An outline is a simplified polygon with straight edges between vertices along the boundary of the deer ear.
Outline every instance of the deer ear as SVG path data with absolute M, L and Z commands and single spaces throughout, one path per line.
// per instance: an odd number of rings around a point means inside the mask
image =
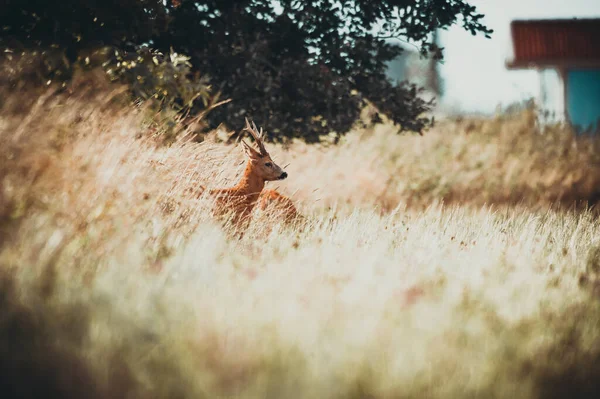
M 243 140 L 241 140 L 241 144 L 244 151 L 248 157 L 253 158 L 260 158 L 260 154 L 253 148 Z

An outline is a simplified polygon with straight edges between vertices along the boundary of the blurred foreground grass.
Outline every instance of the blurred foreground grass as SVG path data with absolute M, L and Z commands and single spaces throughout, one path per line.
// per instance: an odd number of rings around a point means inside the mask
M 289 181 L 278 184 L 310 219 L 307 229 L 285 228 L 269 217 L 257 219 L 241 240 L 234 239 L 208 216 L 209 199 L 193 197 L 196 184 L 229 186 L 241 171 L 242 151 L 218 142 L 224 132 L 215 132 L 202 143 L 194 143 L 184 132 L 172 146 L 160 146 L 161 125 L 154 124 L 146 108 L 120 104 L 117 94 L 94 88 L 57 96 L 7 95 L 0 111 L 0 383 L 1 397 L 180 398 L 186 397 L 293 398 L 357 398 L 510 397 L 529 398 L 596 397 L 600 384 L 600 226 L 594 210 L 547 205 L 594 200 L 598 184 L 597 141 L 574 138 L 558 126 L 540 132 L 528 113 L 485 120 L 445 122 L 424 137 L 395 136 L 389 127 L 351 133 L 338 147 L 310 147 L 300 144 L 271 150 L 280 165 L 289 163 Z

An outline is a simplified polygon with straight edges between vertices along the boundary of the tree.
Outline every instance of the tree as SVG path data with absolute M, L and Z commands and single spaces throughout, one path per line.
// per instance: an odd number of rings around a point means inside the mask
M 419 46 L 423 55 L 440 59 L 443 51 L 430 41 L 432 32 L 459 23 L 471 33 L 488 35 L 492 32 L 481 23 L 482 15 L 464 0 L 402 0 L 398 1 L 344 0 L 106 0 L 99 2 L 92 0 L 3 0 L 9 2 L 8 11 L 1 11 L 2 25 L 9 26 L 0 33 L 4 38 L 17 36 L 40 44 L 65 46 L 72 59 L 83 48 L 107 44 L 120 47 L 145 43 L 163 52 L 173 50 L 189 55 L 193 68 L 208 76 L 210 83 L 232 101 L 212 111 L 208 118 L 212 126 L 225 122 L 232 127 L 241 126 L 246 115 L 268 129 L 268 139 L 281 141 L 295 136 L 314 143 L 331 132 L 341 135 L 350 130 L 368 100 L 403 130 L 422 131 L 432 122 L 425 116 L 432 104 L 419 98 L 419 88 L 409 83 L 394 84 L 386 78 L 386 63 L 399 55 L 403 49 L 386 41 L 395 36 Z

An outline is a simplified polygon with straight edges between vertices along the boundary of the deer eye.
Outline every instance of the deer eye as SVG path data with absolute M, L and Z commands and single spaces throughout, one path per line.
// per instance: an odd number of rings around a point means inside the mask
M 272 167 L 273 166 L 271 162 L 267 162 L 266 164 L 265 162 L 265 166 L 270 167 Z

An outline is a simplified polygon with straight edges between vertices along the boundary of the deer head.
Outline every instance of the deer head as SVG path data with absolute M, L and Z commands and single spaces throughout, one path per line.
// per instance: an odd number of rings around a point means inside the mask
M 281 167 L 274 163 L 268 152 L 266 150 L 263 143 L 263 132 L 262 127 L 259 132 L 253 121 L 251 126 L 247 118 L 246 117 L 246 125 L 243 130 L 248 132 L 254 139 L 257 144 L 259 151 L 256 150 L 242 139 L 241 142 L 242 147 L 247 156 L 252 167 L 252 172 L 265 181 L 282 180 L 287 178 L 287 174 Z

